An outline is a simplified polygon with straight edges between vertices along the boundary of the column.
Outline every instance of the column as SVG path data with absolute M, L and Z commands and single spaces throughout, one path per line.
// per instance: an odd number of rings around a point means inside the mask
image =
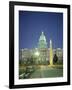
M 53 65 L 53 53 L 52 44 L 52 40 L 50 40 L 50 65 Z

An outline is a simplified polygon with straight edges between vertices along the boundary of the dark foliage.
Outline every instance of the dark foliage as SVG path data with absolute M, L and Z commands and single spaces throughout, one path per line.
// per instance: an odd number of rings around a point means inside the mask
M 57 63 L 58 59 L 57 55 L 55 54 L 53 59 L 53 63 Z

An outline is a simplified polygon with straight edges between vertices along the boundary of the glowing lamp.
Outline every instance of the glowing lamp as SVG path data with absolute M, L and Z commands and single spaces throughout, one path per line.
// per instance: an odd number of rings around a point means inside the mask
M 39 52 L 37 50 L 35 53 L 35 56 L 39 56 Z

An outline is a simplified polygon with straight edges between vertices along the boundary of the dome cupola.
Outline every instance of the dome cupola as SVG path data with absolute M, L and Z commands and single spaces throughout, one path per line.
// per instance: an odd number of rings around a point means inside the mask
M 42 32 L 39 39 L 38 48 L 47 48 L 47 45 L 46 38 L 44 34 L 44 32 Z

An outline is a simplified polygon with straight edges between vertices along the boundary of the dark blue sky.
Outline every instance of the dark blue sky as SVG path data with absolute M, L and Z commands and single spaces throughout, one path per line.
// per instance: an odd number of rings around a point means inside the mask
M 19 45 L 20 49 L 23 48 L 34 48 L 38 47 L 38 43 L 39 39 L 40 36 L 42 31 L 43 31 L 46 37 L 47 42 L 48 44 L 48 48 L 49 46 L 49 40 L 52 39 L 53 44 L 53 48 L 63 48 L 63 13 L 46 12 L 36 12 L 32 11 L 34 12 L 30 11 L 19 11 Z

